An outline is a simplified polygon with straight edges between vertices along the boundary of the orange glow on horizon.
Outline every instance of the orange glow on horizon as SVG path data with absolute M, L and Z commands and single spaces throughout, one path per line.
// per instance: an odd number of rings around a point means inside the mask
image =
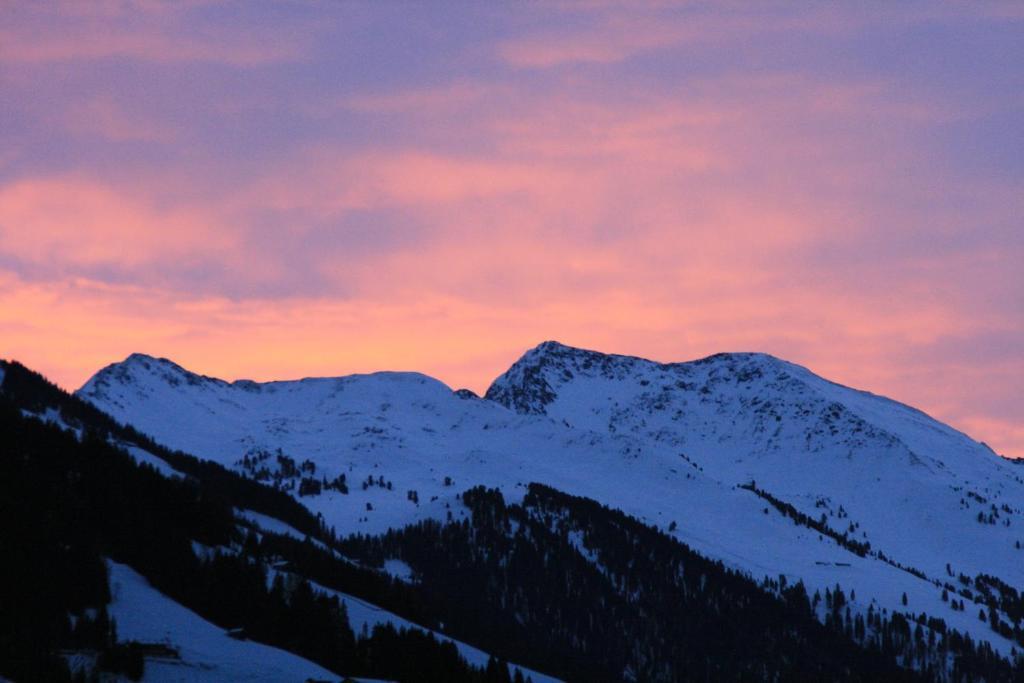
M 480 393 L 525 350 L 544 340 L 668 361 L 689 360 L 722 351 L 763 351 L 797 362 L 830 379 L 908 402 L 1013 456 L 1024 456 L 1024 302 L 1023 155 L 1012 145 L 1020 125 L 1016 77 L 991 55 L 1017 44 L 1024 21 L 1007 7 L 887 7 L 874 16 L 840 7 L 729 11 L 672 3 L 637 4 L 628 13 L 605 3 L 531 5 L 509 10 L 484 5 L 407 17 L 346 3 L 293 13 L 243 5 L 207 13 L 201 3 L 59 3 L 16 8 L 0 26 L 0 84 L 5 93 L 0 130 L 0 356 L 23 362 L 74 390 L 95 371 L 136 351 L 165 356 L 204 375 L 262 380 L 410 369 Z M 942 59 L 934 60 L 923 29 L 944 35 Z

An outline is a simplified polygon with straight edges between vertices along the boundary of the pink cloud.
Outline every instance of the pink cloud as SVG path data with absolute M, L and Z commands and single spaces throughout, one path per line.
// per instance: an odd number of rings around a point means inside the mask
M 213 26 L 204 31 L 198 31 L 186 21 L 189 11 L 208 3 L 167 3 L 153 2 L 131 3 L 61 3 L 30 4 L 11 10 L 10 20 L 0 27 L 0 63 L 25 64 L 40 64 L 112 58 L 126 58 L 164 63 L 185 62 L 206 62 L 242 66 L 254 66 L 301 58 L 308 52 L 309 35 L 279 27 L 238 26 Z
M 626 10 L 618 4 L 584 3 L 562 7 L 565 12 L 580 21 L 567 23 L 571 28 L 537 32 L 507 40 L 497 46 L 498 57 L 512 66 L 522 68 L 543 68 L 579 64 L 608 64 L 623 61 L 641 54 L 659 50 L 735 43 L 759 34 L 775 32 L 798 32 L 831 33 L 848 32 L 861 23 L 826 6 L 806 8 L 799 12 L 783 7 L 756 7 L 745 13 L 737 7 L 714 10 L 696 3 L 670 3 L 641 3 Z
M 146 263 L 184 257 L 203 249 L 220 250 L 234 244 L 233 236 L 200 211 L 184 208 L 167 211 L 158 209 L 135 197 L 130 197 L 99 183 L 72 177 L 27 179 L 0 187 L 0 250 L 29 262 L 54 266 L 85 266 L 112 265 L 122 267 L 136 267 Z
M 85 137 L 92 137 L 96 136 L 117 142 L 127 141 L 170 142 L 175 138 L 175 131 L 173 127 L 164 123 L 131 114 L 109 97 L 98 96 L 70 108 L 63 113 L 65 126 L 75 134 Z
M 610 18 L 595 27 L 573 33 L 559 32 L 509 40 L 498 46 L 498 54 L 504 60 L 515 67 L 542 68 L 575 63 L 608 63 L 617 62 L 639 53 L 675 45 L 699 37 L 700 30 L 682 23 L 664 23 Z
M 514 91 L 508 87 L 465 81 L 460 81 L 439 87 L 425 88 L 415 88 L 399 91 L 357 95 L 345 98 L 340 101 L 340 106 L 356 111 L 372 113 L 417 112 L 443 112 L 448 113 L 496 96 L 514 97 Z
M 924 383 L 915 374 L 923 370 L 886 355 L 893 347 L 959 327 L 957 321 L 940 311 L 907 316 L 908 310 L 870 311 L 870 301 L 843 301 L 844 312 L 829 308 L 830 293 L 797 289 L 766 291 L 763 296 L 725 297 L 711 302 L 666 296 L 656 300 L 629 290 L 580 294 L 527 303 L 514 300 L 473 303 L 463 298 L 424 293 L 414 298 L 363 299 L 345 302 L 312 298 L 232 300 L 221 298 L 187 298 L 176 292 L 79 280 L 31 284 L 9 274 L 0 274 L 0 332 L 5 340 L 3 353 L 43 369 L 71 389 L 104 364 L 138 350 L 172 357 L 194 370 L 231 378 L 268 379 L 391 369 L 414 369 L 428 372 L 456 386 L 468 386 L 480 391 L 527 347 L 549 337 L 589 347 L 643 355 L 667 361 L 694 358 L 726 349 L 779 352 L 831 378 L 893 396 L 929 411 L 1010 454 L 1024 453 L 1020 430 L 1012 419 L 987 417 L 969 409 L 984 388 L 955 380 L 971 378 L 973 370 L 948 366 L 946 384 Z M 826 348 L 815 329 L 825 330 L 832 342 Z M 585 303 L 596 296 L 600 306 Z M 766 337 L 766 324 L 775 328 Z
M 620 3 L 562 3 L 558 8 L 564 15 L 578 20 L 564 22 L 568 28 L 534 32 L 503 41 L 497 47 L 497 56 L 512 67 L 538 69 L 585 64 L 613 64 L 653 51 L 736 44 L 767 33 L 790 37 L 795 33 L 840 36 L 874 26 L 919 26 L 941 21 L 963 22 L 1020 19 L 1019 6 L 1009 3 L 967 4 L 895 4 L 873 7 L 870 12 L 850 12 L 841 7 L 824 4 L 798 7 L 783 5 L 752 5 L 745 3 L 709 6 L 698 3 L 680 2 L 634 3 L 626 11 Z
M 937 99 L 876 71 L 862 77 L 773 70 L 729 71 L 652 82 L 579 65 L 611 65 L 637 55 L 670 50 L 681 60 L 713 40 L 739 51 L 762 31 L 839 35 L 890 16 L 911 23 L 929 12 L 892 9 L 879 20 L 824 8 L 803 16 L 731 12 L 709 17 L 692 8 L 645 6 L 626 16 L 618 6 L 561 7 L 587 15 L 566 27 L 524 32 L 497 45 L 500 59 L 466 65 L 494 44 L 477 45 L 413 86 L 386 89 L 390 74 L 329 88 L 336 74 L 320 63 L 315 72 L 247 73 L 246 86 L 222 94 L 220 75 L 193 92 L 182 77 L 182 92 L 215 113 L 204 141 L 141 118 L 102 95 L 77 107 L 63 100 L 58 124 L 71 126 L 75 143 L 135 140 L 182 163 L 130 159 L 122 165 L 99 163 L 76 146 L 72 171 L 10 171 L 0 189 L 0 297 L 1 349 L 74 386 L 101 365 L 138 350 L 169 356 L 206 374 L 263 379 L 386 369 L 417 369 L 480 390 L 529 346 L 548 338 L 605 350 L 679 361 L 725 350 L 762 350 L 801 362 L 831 378 L 915 404 L 1005 451 L 1024 455 L 1024 441 L 1011 413 L 995 403 L 1018 404 L 1021 365 L 969 350 L 976 339 L 1021 338 L 1019 249 L 992 234 L 1024 212 L 1016 184 L 969 179 L 922 140 L 945 124 L 971 122 L 997 104 Z M 0 29 L 7 76 L 27 88 L 38 74 L 73 73 L 79 61 L 112 56 L 160 63 L 159 73 L 196 60 L 243 66 L 304 57 L 308 34 L 211 27 L 183 36 L 178 11 L 164 4 L 143 7 L 141 25 L 129 32 L 120 3 L 100 7 L 101 17 L 77 3 L 60 11 L 82 25 L 49 33 L 47 23 Z
M 880 86 L 849 86 L 850 95 L 839 108 L 817 109 L 813 103 L 848 92 L 839 87 L 778 78 L 765 82 L 733 81 L 725 86 L 746 93 L 745 104 L 714 92 L 698 95 L 693 102 L 666 97 L 649 97 L 618 102 L 544 94 L 509 106 L 501 97 L 463 102 L 469 122 L 459 117 L 448 135 L 466 140 L 485 139 L 488 147 L 479 153 L 454 153 L 427 148 L 353 152 L 325 146 L 299 155 L 269 172 L 234 201 L 240 206 L 266 206 L 281 211 L 307 212 L 321 219 L 390 208 L 407 210 L 429 233 L 429 243 L 378 255 L 370 254 L 338 271 L 340 277 L 370 291 L 427 285 L 452 294 L 463 287 L 480 296 L 501 296 L 501 288 L 515 287 L 518 297 L 533 298 L 532 283 L 544 283 L 537 293 L 584 282 L 597 287 L 601 278 L 659 290 L 666 274 L 692 283 L 696 272 L 707 282 L 741 281 L 763 271 L 777 274 L 781 263 L 792 263 L 797 254 L 826 244 L 847 243 L 850 250 L 878 228 L 848 211 L 860 188 L 877 177 L 878 149 L 856 135 L 806 140 L 783 127 L 800 112 L 828 120 L 840 113 L 852 119 L 890 115 L 877 102 Z M 501 277 L 490 273 L 490 252 L 509 254 Z M 407 99 L 399 92 L 388 104 L 438 100 L 419 89 Z M 909 158 L 916 150 L 891 145 L 883 151 L 889 160 Z M 560 266 L 567 261 L 592 264 L 588 272 Z M 377 283 L 372 274 L 383 271 L 403 274 Z M 649 264 L 643 275 L 631 272 L 630 264 Z

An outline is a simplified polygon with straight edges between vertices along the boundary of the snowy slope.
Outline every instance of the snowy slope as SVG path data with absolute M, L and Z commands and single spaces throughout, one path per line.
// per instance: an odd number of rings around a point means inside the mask
M 179 657 L 148 657 L 146 663 L 144 681 L 275 681 L 338 680 L 338 676 L 296 655 L 265 644 L 231 638 L 221 629 L 159 592 L 142 576 L 126 565 L 109 561 L 112 601 L 108 610 L 117 623 L 119 639 L 166 645 L 178 651 Z M 313 584 L 317 591 L 336 596 L 345 604 L 352 629 L 358 634 L 379 624 L 390 624 L 396 627 L 429 631 L 392 613 L 352 596 Z M 439 640 L 452 642 L 463 657 L 475 666 L 487 666 L 488 653 L 432 631 Z M 511 664 L 509 670 L 519 669 L 537 683 L 553 683 L 559 680 L 538 672 Z
M 108 610 L 117 623 L 119 639 L 167 645 L 178 651 L 178 657 L 147 658 L 144 679 L 147 683 L 166 681 L 264 681 L 278 683 L 294 682 L 299 683 L 309 680 L 338 680 L 338 676 L 315 664 L 283 650 L 259 643 L 232 639 L 221 629 L 165 596 L 150 585 L 147 580 L 126 565 L 109 562 L 112 600 Z
M 1024 490 L 1020 471 L 982 444 L 906 405 L 826 381 L 806 369 L 763 354 L 721 354 L 696 362 L 664 365 L 624 356 L 609 356 L 549 343 L 534 349 L 490 387 L 487 397 L 526 413 L 538 413 L 599 433 L 629 434 L 644 443 L 646 458 L 681 452 L 719 482 L 738 484 L 751 481 L 816 518 L 824 511 L 837 531 L 860 525 L 854 535 L 903 563 L 940 578 L 948 561 L 957 573 L 997 573 L 1013 585 L 1024 586 L 1024 555 L 1014 544 L 1024 538 Z M 995 514 L 996 524 L 978 524 L 977 513 Z M 841 505 L 846 513 L 840 520 L 835 514 Z
M 432 633 L 440 642 L 451 642 L 463 658 L 472 665 L 481 668 L 485 668 L 490 657 L 488 653 L 442 634 L 420 626 L 388 611 L 353 596 L 312 583 L 315 589 L 329 595 L 336 595 L 345 606 L 354 633 L 369 632 L 376 626 L 389 624 L 398 629 L 413 629 Z M 528 677 L 535 683 L 558 683 L 559 679 L 547 675 L 509 662 L 508 667 L 511 675 L 520 670 L 524 677 Z
M 1018 589 L 1024 588 L 1024 552 L 1014 546 L 1024 539 L 1024 473 L 968 437 L 905 405 L 828 382 L 801 367 L 762 354 L 724 354 L 689 363 L 666 364 L 581 350 L 549 342 L 530 351 L 491 386 L 484 400 L 457 394 L 436 380 L 415 373 L 391 373 L 270 383 L 226 382 L 193 374 L 169 361 L 136 354 L 97 373 L 78 395 L 165 444 L 255 474 L 277 476 L 281 485 L 297 487 L 300 476 L 329 480 L 345 473 L 349 494 L 331 490 L 301 500 L 340 532 L 376 532 L 423 518 L 465 514 L 453 495 L 477 483 L 501 487 L 508 498 L 517 499 L 531 480 L 596 499 L 663 528 L 676 521 L 675 535 L 697 550 L 758 577 L 783 575 L 804 580 L 811 592 L 838 584 L 857 593 L 854 609 L 866 609 L 871 600 L 891 610 L 927 611 L 1007 652 L 1011 646 L 977 620 L 977 610 L 951 611 L 933 581 L 956 583 L 946 572 L 995 575 Z M 749 490 L 736 487 L 754 480 L 758 488 L 785 502 L 888 557 L 858 557 L 827 536 L 796 524 Z M 294 475 L 277 455 L 308 463 L 306 470 Z M 895 562 L 924 573 L 926 581 L 896 567 Z
M 425 628 L 376 605 L 346 593 L 340 592 L 310 581 L 314 589 L 327 595 L 336 596 L 345 605 L 351 629 L 357 634 L 372 631 L 375 626 L 389 624 L 398 629 L 413 629 L 433 634 L 439 641 L 452 643 L 464 659 L 472 665 L 482 668 L 486 667 L 490 654 L 432 629 Z M 280 520 L 248 510 L 242 510 L 237 512 L 239 518 L 251 523 L 258 530 L 289 536 L 301 540 L 308 537 Z M 536 683 L 557 683 L 558 679 L 510 662 L 508 664 L 510 672 L 520 671 Z M 398 560 L 389 560 L 385 569 L 395 577 L 404 580 L 411 580 L 411 567 Z M 272 570 L 267 580 L 272 581 L 275 574 L 288 575 L 284 572 Z M 319 541 L 313 540 L 317 544 L 323 546 Z

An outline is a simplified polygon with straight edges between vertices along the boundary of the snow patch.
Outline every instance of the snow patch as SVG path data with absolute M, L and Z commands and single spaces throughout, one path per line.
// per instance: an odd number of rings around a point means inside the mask
M 416 581 L 415 573 L 411 566 L 399 559 L 392 558 L 385 560 L 383 568 L 385 572 L 394 578 L 407 583 L 412 583 Z
M 164 460 L 150 452 L 140 447 L 130 444 L 120 443 L 119 446 L 129 453 L 136 463 L 149 465 L 158 471 L 162 475 L 169 478 L 176 477 L 180 478 L 184 476 L 182 473 L 175 469 Z

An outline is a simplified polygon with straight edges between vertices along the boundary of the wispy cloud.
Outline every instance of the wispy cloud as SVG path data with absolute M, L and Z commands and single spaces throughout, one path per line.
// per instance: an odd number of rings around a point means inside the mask
M 172 142 L 175 136 L 175 129 L 169 124 L 136 114 L 129 113 L 110 96 L 96 96 L 82 103 L 71 106 L 63 115 L 65 126 L 74 134 L 87 137 L 98 137 L 117 142 L 127 141 Z
M 256 24 L 195 26 L 189 16 L 209 3 L 163 3 L 157 2 L 59 3 L 28 3 L 1 10 L 8 17 L 0 26 L 0 63 L 36 64 L 122 58 L 162 63 L 191 62 L 219 63 L 235 66 L 253 66 L 298 59 L 307 54 L 310 36 L 277 27 Z
M 182 207 L 169 210 L 160 210 L 137 198 L 128 197 L 104 185 L 74 177 L 60 178 L 26 179 L 0 187 L 0 254 L 29 266 L 59 274 L 73 273 L 77 269 L 103 268 L 136 274 L 159 263 L 179 265 L 204 253 L 224 250 L 233 244 L 235 236 L 200 211 Z
M 830 377 L 918 405 L 1004 450 L 1024 455 L 1019 395 L 1024 369 L 1007 350 L 1024 339 L 1020 182 L 1024 172 L 1014 148 L 1019 117 L 1019 21 L 982 9 L 911 3 L 874 10 L 841 6 L 647 3 L 626 12 L 617 2 L 403 10 L 401 18 L 389 6 L 119 3 L 5 7 L 0 30 L 0 118 L 0 294 L 0 353 L 24 359 L 73 387 L 99 366 L 137 349 L 167 355 L 206 373 L 265 378 L 397 368 L 419 369 L 479 391 L 524 349 L 545 338 L 674 361 L 724 350 L 761 350 L 802 362 Z

